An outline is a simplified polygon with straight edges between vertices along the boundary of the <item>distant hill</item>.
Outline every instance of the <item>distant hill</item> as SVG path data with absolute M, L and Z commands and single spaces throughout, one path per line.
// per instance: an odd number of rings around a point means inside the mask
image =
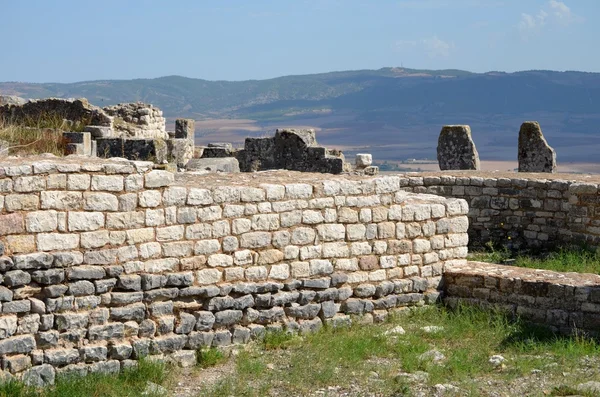
M 349 149 L 369 148 L 383 159 L 434 157 L 438 133 L 443 124 L 470 124 L 482 158 L 507 159 L 516 156 L 516 134 L 521 122 L 529 118 L 539 120 L 550 144 L 558 148 L 559 160 L 599 161 L 597 153 L 600 148 L 600 73 L 539 71 L 474 73 L 458 70 L 420 70 L 400 68 L 384 68 L 377 70 L 348 71 L 234 82 L 224 81 L 211 81 L 174 76 L 151 79 L 93 81 L 67 84 L 36 84 L 12 82 L 0 83 L 0 95 L 17 95 L 28 98 L 55 97 L 87 97 L 92 103 L 102 106 L 121 102 L 142 101 L 152 103 L 163 109 L 167 117 L 192 117 L 196 119 L 250 119 L 255 127 L 230 127 L 226 133 L 217 127 L 204 131 L 213 139 L 236 139 L 285 125 L 311 125 L 322 130 L 319 140 L 324 143 Z

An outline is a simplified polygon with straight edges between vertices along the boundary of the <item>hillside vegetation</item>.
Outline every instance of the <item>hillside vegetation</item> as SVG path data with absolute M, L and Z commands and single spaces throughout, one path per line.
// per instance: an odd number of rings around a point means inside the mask
M 94 81 L 65 84 L 0 83 L 0 95 L 17 95 L 28 98 L 55 97 L 86 97 L 94 104 L 101 106 L 124 102 L 143 101 L 159 106 L 170 120 L 176 117 L 190 117 L 197 120 L 216 119 L 248 119 L 252 125 L 242 127 L 235 125 L 223 131 L 219 129 L 222 124 L 205 129 L 200 125 L 196 130 L 211 140 L 241 141 L 254 133 L 260 135 L 282 126 L 312 126 L 319 129 L 319 143 L 332 146 L 338 145 L 345 150 L 367 148 L 380 160 L 396 160 L 408 158 L 435 158 L 435 145 L 441 126 L 445 124 L 470 124 L 482 159 L 497 160 L 511 160 L 516 158 L 515 138 L 520 125 L 524 120 L 539 120 L 550 144 L 557 149 L 559 161 L 595 162 L 600 145 L 600 73 L 542 71 L 473 73 L 457 70 L 421 70 L 398 68 L 385 68 L 377 70 L 344 71 L 310 75 L 288 76 L 265 80 L 233 81 L 211 81 L 174 76 L 151 79 Z
M 0 83 L 0 93 L 17 95 L 29 98 L 55 97 L 86 97 L 94 104 L 105 105 L 139 100 L 156 104 L 172 116 L 196 115 L 202 117 L 246 116 L 266 110 L 289 108 L 332 107 L 336 110 L 360 109 L 366 111 L 394 109 L 431 111 L 437 109 L 448 111 L 466 111 L 478 113 L 532 111 L 595 112 L 600 102 L 600 73 L 533 71 L 508 74 L 497 72 L 478 74 L 457 70 L 434 71 L 394 68 L 280 77 L 268 80 L 230 81 L 211 81 L 175 76 L 152 79 L 91 81 L 65 84 Z

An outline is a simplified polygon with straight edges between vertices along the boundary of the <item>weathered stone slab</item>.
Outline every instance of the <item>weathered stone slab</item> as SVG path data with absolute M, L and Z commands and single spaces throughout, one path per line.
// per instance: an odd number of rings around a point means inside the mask
M 123 157 L 132 160 L 152 161 L 155 163 L 160 164 L 167 161 L 167 145 L 165 140 L 159 139 L 125 139 L 123 146 Z
M 197 171 L 220 172 L 240 172 L 239 162 L 236 158 L 230 157 L 223 158 L 210 158 L 192 159 L 188 162 L 187 167 L 187 171 Z
M 202 158 L 217 158 L 230 157 L 234 156 L 234 149 L 230 143 L 209 143 L 203 150 Z
M 372 165 L 372 155 L 370 154 L 356 154 L 355 162 L 355 166 L 360 169 L 362 169 L 368 167 Z
M 480 170 L 480 163 L 478 153 L 471 136 L 471 131 L 469 125 L 446 125 L 441 130 L 438 141 L 437 155 L 439 166 L 441 170 Z
M 89 125 L 91 126 L 85 126 L 84 131 L 90 133 L 92 137 L 96 139 L 99 138 L 107 138 L 112 137 L 115 135 L 113 130 L 111 127 L 107 126 L 95 126 Z
M 554 149 L 550 147 L 544 137 L 539 123 L 535 121 L 527 121 L 522 124 L 519 132 L 518 151 L 519 172 L 539 172 L 552 173 L 556 171 L 556 154 Z
M 195 121 L 192 119 L 176 119 L 175 126 L 175 139 L 190 139 L 193 143 L 195 132 Z
M 122 157 L 124 156 L 124 149 L 123 147 L 124 143 L 124 139 L 120 138 L 99 138 L 95 140 L 96 144 L 96 155 L 101 158 Z
M 9 154 L 10 145 L 9 142 L 2 140 L 0 140 L 0 158 L 8 156 Z
M 167 141 L 168 151 L 168 157 L 167 159 L 169 163 L 175 163 L 178 168 L 185 168 L 188 162 L 193 158 L 194 154 L 194 145 L 193 140 L 189 139 L 181 139 L 177 138 L 175 139 L 170 139 Z

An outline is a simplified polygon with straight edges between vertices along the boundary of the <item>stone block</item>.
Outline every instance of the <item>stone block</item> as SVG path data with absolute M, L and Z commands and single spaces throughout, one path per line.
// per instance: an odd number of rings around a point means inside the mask
M 123 158 L 124 156 L 124 139 L 122 138 L 103 137 L 95 139 L 96 145 L 96 153 L 97 157 L 106 158 L 116 157 Z
M 175 138 L 180 139 L 184 139 L 194 141 L 195 131 L 195 120 L 191 119 L 176 119 L 175 124 Z
M 130 138 L 123 140 L 123 157 L 132 160 L 151 161 L 157 164 L 161 164 L 168 161 L 168 147 L 166 141 L 162 139 L 134 139 Z
M 552 173 L 556 171 L 556 154 L 553 148 L 549 146 L 544 137 L 539 123 L 534 121 L 527 121 L 522 124 L 519 132 L 518 149 L 518 168 L 519 172 L 537 172 Z
M 186 168 L 189 171 L 197 171 L 214 172 L 236 173 L 240 172 L 240 167 L 239 162 L 236 158 L 232 157 L 226 157 L 222 158 L 210 158 L 192 159 L 187 163 Z
M 443 127 L 440 133 L 438 141 L 437 154 L 439 166 L 441 170 L 480 170 L 480 163 L 478 153 L 471 136 L 471 131 L 469 125 L 449 125 Z

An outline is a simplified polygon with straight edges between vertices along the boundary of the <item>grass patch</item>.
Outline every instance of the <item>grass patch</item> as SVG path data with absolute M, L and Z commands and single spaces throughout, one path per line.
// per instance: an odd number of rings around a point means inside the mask
M 10 124 L 0 121 L 0 141 L 4 141 L 8 143 L 8 155 L 32 155 L 44 153 L 51 153 L 59 156 L 63 156 L 67 142 L 63 139 L 62 130 L 45 127 L 30 127 L 22 125 L 16 125 Z M 0 146 L 3 151 L 0 155 L 6 155 L 5 150 Z
M 67 377 L 58 377 L 54 386 L 41 389 L 29 387 L 20 382 L 12 381 L 0 385 L 0 397 L 85 397 L 92 396 L 125 397 L 140 396 L 146 389 L 149 382 L 161 385 L 167 382 L 169 372 L 164 364 L 141 360 L 137 368 L 128 369 L 117 375 L 92 374 L 82 377 L 71 376 Z
M 520 267 L 551 270 L 561 272 L 574 272 L 600 274 L 600 253 L 583 248 L 571 247 L 564 247 L 552 252 L 536 256 L 532 256 L 521 254 L 514 254 L 509 251 L 500 251 L 492 250 L 489 252 L 478 252 L 470 254 L 470 259 L 472 260 L 493 263 L 504 263 Z
M 6 119 L 0 119 L 0 140 L 8 142 L 9 150 L 9 155 L 32 155 L 44 153 L 51 153 L 59 156 L 63 156 L 67 142 L 63 139 L 62 131 L 78 132 L 82 132 L 86 125 L 90 124 L 91 120 L 89 119 L 73 122 L 66 120 L 67 115 L 53 112 L 48 112 L 39 115 L 23 117 L 14 120 Z M 6 153 L 0 153 L 0 155 L 6 155 Z
M 202 368 L 205 368 L 214 366 L 224 362 L 226 359 L 225 355 L 219 350 L 214 348 L 208 349 L 201 349 L 197 350 L 196 354 L 197 360 L 197 365 Z
M 595 340 L 556 335 L 544 328 L 534 327 L 518 320 L 514 321 L 502 312 L 462 306 L 453 311 L 444 308 L 432 307 L 415 310 L 395 317 L 385 324 L 335 329 L 325 328 L 316 333 L 300 337 L 285 339 L 280 335 L 237 356 L 235 373 L 223 379 L 211 389 L 203 392 L 202 396 L 259 396 L 273 394 L 299 396 L 331 388 L 359 392 L 351 395 L 410 395 L 425 391 L 428 396 L 437 384 L 452 384 L 460 390 L 460 395 L 485 395 L 497 390 L 503 395 L 546 395 L 576 388 L 577 384 L 592 380 L 600 380 L 600 346 Z M 422 355 L 433 350 L 442 353 L 444 357 L 439 363 L 426 358 Z M 507 360 L 497 367 L 489 361 L 491 356 L 500 354 Z M 400 325 L 406 330 L 406 334 L 390 334 L 385 332 Z M 425 332 L 424 326 L 440 326 L 440 332 Z M 535 376 L 544 376 L 543 389 L 539 380 Z M 424 373 L 427 378 L 414 381 Z

